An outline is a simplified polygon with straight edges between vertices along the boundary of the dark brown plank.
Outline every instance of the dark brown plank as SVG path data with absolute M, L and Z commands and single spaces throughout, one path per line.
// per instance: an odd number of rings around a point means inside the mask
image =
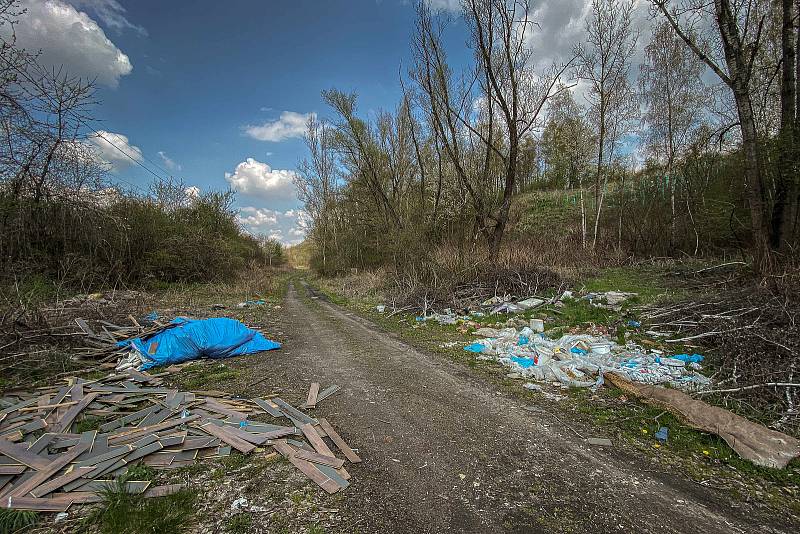
M 361 459 L 350 447 L 333 428 L 325 418 L 319 418 L 319 424 L 325 431 L 333 442 L 351 463 L 358 463 L 362 461 Z
M 46 468 L 51 463 L 46 459 L 30 452 L 24 447 L 12 443 L 6 440 L 0 439 L 0 453 L 1 453 L 19 462 L 37 470 L 41 470 Z
M 45 482 L 61 469 L 77 458 L 81 454 L 90 448 L 89 444 L 80 443 L 68 451 L 58 456 L 50 462 L 46 468 L 40 470 L 33 476 L 17 486 L 14 487 L 10 495 L 20 497 L 24 497 L 32 490 Z
M 301 430 L 308 440 L 309 442 L 319 454 L 331 457 L 335 456 L 334 454 L 319 435 L 311 424 L 306 424 L 301 427 Z
M 295 456 L 313 463 L 331 466 L 337 469 L 342 468 L 344 460 L 330 456 L 327 456 L 307 451 L 300 449 L 295 452 Z
M 94 467 L 78 467 L 66 474 L 56 478 L 33 489 L 30 493 L 33 497 L 40 498 L 60 488 L 70 482 L 84 476 L 94 470 Z
M 295 457 L 295 449 L 291 446 L 284 442 L 278 442 L 273 445 L 276 451 L 286 458 L 305 475 L 328 493 L 332 494 L 340 490 L 341 486 L 328 476 L 323 473 L 320 469 L 313 464 L 305 460 Z
M 210 434 L 224 441 L 241 452 L 246 454 L 255 449 L 255 445 L 247 442 L 232 433 L 226 428 L 217 426 L 212 423 L 207 423 L 200 426 L 201 429 Z

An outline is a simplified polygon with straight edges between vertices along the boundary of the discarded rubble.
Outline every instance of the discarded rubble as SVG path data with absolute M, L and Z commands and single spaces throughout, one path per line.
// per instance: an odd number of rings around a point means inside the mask
M 152 375 L 129 369 L 122 373 L 114 373 L 101 380 L 66 379 L 64 385 L 39 388 L 34 391 L 13 391 L 0 399 L 0 507 L 47 512 L 63 512 L 75 505 L 101 501 L 100 492 L 126 473 L 129 466 L 139 463 L 161 470 L 180 468 L 206 459 L 227 456 L 235 450 L 243 454 L 262 452 L 269 446 L 288 459 L 294 466 L 328 493 L 335 493 L 349 486 L 350 475 L 344 467 L 345 460 L 355 463 L 362 461 L 326 419 L 312 417 L 280 399 L 236 399 L 222 392 L 183 392 L 163 386 L 164 372 Z M 127 481 L 127 490 L 148 497 L 162 496 L 181 490 L 181 484 L 153 487 L 149 481 Z M 98 425 L 96 430 L 77 432 L 80 421 L 89 419 Z M 326 436 L 345 458 L 338 458 L 325 440 Z M 333 386 L 322 392 L 331 395 L 339 386 Z M 270 418 L 269 422 L 253 419 L 262 416 Z

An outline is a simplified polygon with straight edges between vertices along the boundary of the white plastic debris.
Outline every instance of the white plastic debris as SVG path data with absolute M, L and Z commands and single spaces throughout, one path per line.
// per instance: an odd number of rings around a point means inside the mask
M 376 308 L 377 312 L 380 313 L 384 313 L 386 308 L 386 306 L 384 305 L 377 305 Z
M 482 328 L 476 333 L 484 338 L 464 348 L 476 354 L 477 358 L 495 360 L 511 368 L 512 372 L 518 373 L 523 377 L 540 381 L 557 382 L 570 387 L 599 387 L 603 382 L 602 373 L 616 372 L 635 382 L 654 384 L 668 384 L 673 387 L 685 390 L 700 389 L 710 384 L 710 380 L 680 360 L 661 356 L 632 342 L 620 346 L 609 338 L 587 335 L 565 335 L 555 341 L 542 334 L 535 334 L 531 328 L 526 327 L 519 330 L 507 328 L 501 330 Z

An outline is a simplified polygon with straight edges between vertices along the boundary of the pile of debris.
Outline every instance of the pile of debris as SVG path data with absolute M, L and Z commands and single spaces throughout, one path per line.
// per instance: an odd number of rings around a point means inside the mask
M 495 296 L 481 302 L 479 306 L 457 310 L 458 314 L 449 307 L 440 313 L 434 312 L 429 313 L 427 309 L 422 309 L 422 315 L 416 317 L 417 322 L 434 321 L 444 325 L 454 325 L 461 322 L 466 323 L 489 315 L 522 313 L 549 305 L 560 307 L 564 306 L 565 301 L 576 298 L 572 291 L 564 291 L 553 297 L 530 296 L 521 299 L 517 299 L 508 294 L 503 296 Z M 580 297 L 580 300 L 586 300 L 590 305 L 616 311 L 620 311 L 625 302 L 637 296 L 635 293 L 616 291 L 610 291 L 602 293 L 588 293 Z M 386 309 L 386 305 L 379 305 L 376 310 L 382 314 Z
M 700 389 L 710 385 L 710 380 L 699 372 L 704 357 L 698 354 L 665 356 L 662 352 L 654 349 L 647 350 L 631 341 L 622 346 L 607 337 L 582 334 L 576 335 L 565 335 L 555 340 L 533 330 L 541 330 L 541 322 L 533 319 L 531 326 L 520 329 L 510 328 L 501 329 L 481 328 L 476 333 L 484 339 L 466 346 L 465 350 L 479 354 L 478 359 L 494 360 L 510 367 L 521 376 L 543 381 L 555 381 L 570 387 L 599 387 L 603 382 L 603 373 L 615 372 L 634 382 L 653 384 L 668 384 L 675 388 L 686 390 Z
M 175 469 L 206 459 L 227 456 L 234 450 L 247 454 L 270 447 L 288 459 L 297 469 L 330 494 L 348 487 L 350 475 L 344 467 L 344 459 L 337 457 L 323 438 L 327 437 L 349 462 L 354 463 L 362 461 L 325 419 L 312 417 L 279 398 L 238 399 L 221 392 L 183 392 L 163 386 L 163 377 L 176 369 L 170 368 L 164 372 L 152 375 L 129 369 L 122 373 L 114 373 L 101 380 L 66 379 L 65 385 L 39 388 L 34 391 L 13 391 L 0 398 L 0 507 L 5 508 L 63 513 L 72 505 L 101 501 L 101 491 L 127 472 L 129 465 L 142 464 L 158 469 Z M 181 485 L 150 487 L 151 482 L 127 480 L 127 491 L 150 497 L 166 495 L 181 490 Z M 333 385 L 320 393 L 316 382 L 309 392 L 305 407 L 313 407 L 339 388 Z M 78 431 L 92 425 L 96 430 Z M 253 419 L 262 416 L 265 421 Z

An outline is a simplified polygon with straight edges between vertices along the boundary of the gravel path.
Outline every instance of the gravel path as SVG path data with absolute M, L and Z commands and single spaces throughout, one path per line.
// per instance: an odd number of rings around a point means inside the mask
M 285 345 L 279 356 L 247 360 L 248 379 L 265 378 L 249 392 L 254 395 L 275 391 L 307 391 L 310 380 L 343 386 L 339 392 L 319 405 L 316 414 L 328 417 L 365 462 L 348 468 L 353 476 L 351 487 L 334 501 L 347 519 L 342 530 L 356 532 L 726 532 L 797 532 L 796 526 L 782 525 L 780 520 L 750 505 L 733 501 L 724 493 L 709 489 L 654 467 L 651 462 L 624 451 L 591 447 L 559 423 L 557 407 L 545 405 L 526 410 L 529 406 L 500 392 L 467 368 L 435 355 L 421 353 L 365 320 L 319 298 L 298 295 L 308 288 L 291 286 L 276 325 L 284 334 Z M 296 395 L 288 400 L 301 401 Z

